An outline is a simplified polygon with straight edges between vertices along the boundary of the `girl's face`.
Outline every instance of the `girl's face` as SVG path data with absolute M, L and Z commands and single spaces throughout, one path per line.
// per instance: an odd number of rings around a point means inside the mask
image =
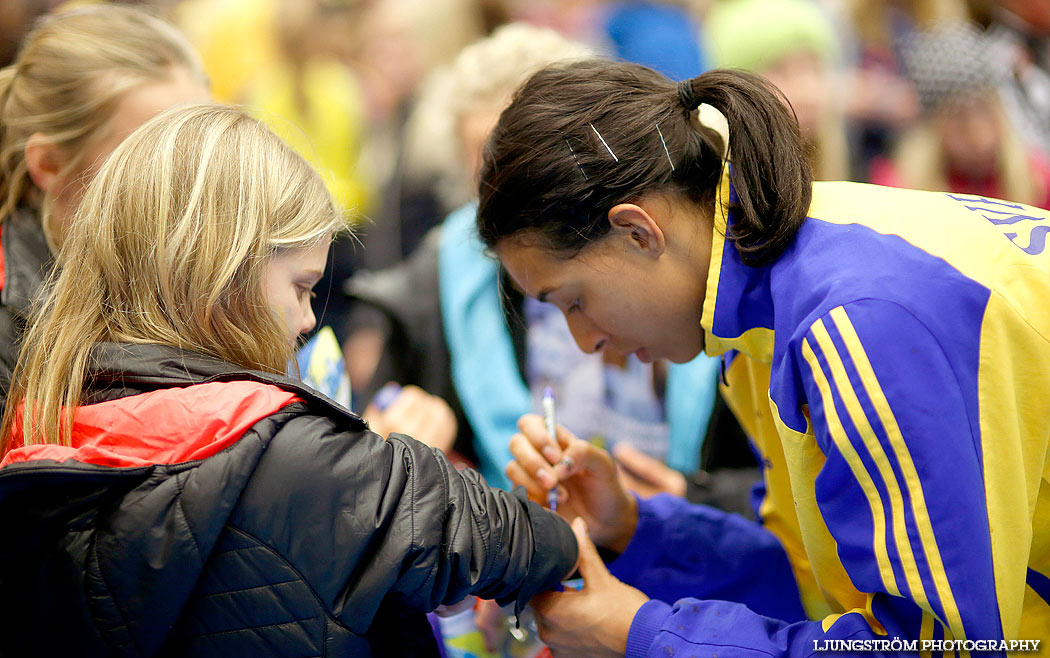
M 294 343 L 300 334 L 309 332 L 316 324 L 311 303 L 313 288 L 322 277 L 326 266 L 330 240 L 323 240 L 312 246 L 278 251 L 267 263 L 262 282 L 263 294 L 267 303 L 285 323 L 289 342 Z
M 609 349 L 624 356 L 633 353 L 645 363 L 661 358 L 680 363 L 694 359 L 704 347 L 704 338 L 700 323 L 710 258 L 712 224 L 693 205 L 663 197 L 615 206 L 609 213 L 612 231 L 571 258 L 563 258 L 551 252 L 545 241 L 533 232 L 523 232 L 502 241 L 495 249 L 512 280 L 527 295 L 555 305 L 564 313 L 570 329 L 581 350 L 588 353 Z

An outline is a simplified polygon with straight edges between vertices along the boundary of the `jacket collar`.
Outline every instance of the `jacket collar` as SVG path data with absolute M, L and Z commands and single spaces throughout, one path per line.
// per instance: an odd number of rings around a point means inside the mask
M 364 428 L 363 421 L 318 391 L 293 378 L 254 370 L 247 370 L 213 357 L 167 345 L 105 342 L 93 347 L 87 379 L 90 383 L 86 402 L 90 403 L 154 389 L 211 382 L 246 380 L 275 385 L 284 390 L 292 392 L 311 405 L 319 405 L 331 413 L 351 417 Z
M 737 350 L 761 362 L 771 362 L 773 349 L 773 303 L 770 285 L 771 270 L 776 264 L 752 267 L 742 262 L 732 240 L 726 237 L 727 232 L 732 230 L 737 199 L 729 178 L 728 165 L 716 193 L 711 254 L 706 294 L 701 317 L 701 325 L 705 333 L 705 353 L 715 357 L 731 350 Z

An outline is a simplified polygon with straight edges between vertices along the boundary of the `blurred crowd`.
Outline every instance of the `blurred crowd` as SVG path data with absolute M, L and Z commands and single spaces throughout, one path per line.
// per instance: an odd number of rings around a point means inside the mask
M 576 348 L 558 312 L 516 293 L 479 249 L 471 249 L 474 196 L 485 137 L 514 91 L 530 72 L 557 60 L 607 55 L 646 64 L 679 81 L 713 68 L 742 68 L 771 79 L 792 107 L 808 144 L 816 178 L 981 194 L 1050 208 L 1050 0 L 625 0 L 143 0 L 140 4 L 179 26 L 199 54 L 215 100 L 241 105 L 258 116 L 317 167 L 355 227 L 337 242 L 314 303 L 319 326 L 333 331 L 356 411 L 364 411 L 387 381 L 418 387 L 443 402 L 416 421 L 426 438 L 505 485 L 502 467 L 510 460 L 505 440 L 519 414 L 533 409 L 542 391 L 552 384 L 566 400 L 566 425 L 611 447 L 629 437 L 621 451 L 626 464 L 637 450 L 688 475 L 710 463 L 698 455 L 719 418 L 717 400 L 710 418 L 680 420 L 694 428 L 685 437 L 675 429 L 675 381 L 682 380 L 668 364 L 641 364 L 618 355 L 582 355 Z M 86 2 L 47 0 L 6 0 L 0 8 L 0 66 L 15 61 L 18 44 L 39 16 Z M 681 480 L 658 471 L 647 478 L 656 490 L 683 492 Z M 715 381 L 717 364 L 707 363 L 690 378 Z M 721 460 L 733 466 L 749 463 L 745 441 L 743 450 Z M 496 405 L 488 385 L 503 390 Z M 384 424 L 375 407 L 372 423 Z
M 534 71 L 556 61 L 608 56 L 645 64 L 678 81 L 716 67 L 757 72 L 775 84 L 797 117 L 817 178 L 990 196 L 1050 209 L 1050 0 L 344 0 L 143 0 L 137 3 L 178 26 L 200 57 L 213 98 L 239 105 L 259 118 L 317 168 L 354 227 L 336 242 L 313 304 L 319 330 L 328 330 L 344 380 L 325 391 L 364 415 L 380 435 L 399 430 L 440 448 L 460 463 L 474 465 L 495 485 L 510 485 L 503 468 L 512 460 L 507 442 L 520 415 L 536 410 L 545 390 L 557 392 L 563 426 L 614 451 L 628 486 L 643 495 L 666 491 L 750 516 L 750 490 L 760 467 L 717 390 L 720 362 L 702 355 L 689 364 L 643 363 L 631 355 L 581 353 L 557 308 L 522 296 L 480 246 L 474 226 L 477 185 L 485 139 L 517 87 Z M 0 67 L 16 62 L 19 45 L 40 16 L 89 2 L 48 0 L 5 0 L 0 6 Z
M 406 259 L 430 229 L 470 198 L 483 138 L 527 62 L 535 67 L 554 50 L 543 44 L 540 29 L 556 32 L 578 48 L 647 64 L 678 80 L 715 67 L 745 68 L 764 74 L 786 94 L 811 145 L 818 179 L 846 179 L 920 188 L 974 192 L 1047 206 L 1050 140 L 1050 3 L 1045 0 L 681 0 L 677 2 L 568 0 L 142 0 L 179 26 L 200 53 L 216 100 L 246 105 L 312 161 L 325 176 L 336 198 L 358 218 L 355 236 L 338 244 L 330 278 L 318 297 L 318 315 L 345 342 L 349 301 L 339 293 L 341 283 L 356 271 L 381 269 Z M 39 15 L 65 4 L 54 0 L 6 0 L 0 8 L 0 65 L 13 61 L 19 41 Z M 503 46 L 456 64 L 464 49 L 511 23 L 533 28 L 504 34 Z M 358 364 L 352 374 L 360 380 L 369 364 Z
M 502 469 L 511 459 L 505 442 L 520 414 L 536 409 L 542 391 L 553 385 L 563 401 L 565 425 L 618 451 L 636 490 L 682 492 L 712 467 L 754 467 L 745 441 L 714 392 L 718 363 L 703 357 L 686 376 L 667 363 L 643 364 L 618 354 L 582 355 L 554 307 L 521 297 L 475 243 L 472 205 L 485 137 L 516 88 L 533 71 L 553 61 L 606 55 L 645 64 L 678 81 L 712 68 L 740 68 L 763 74 L 779 88 L 800 122 L 817 178 L 988 195 L 1050 208 L 1050 0 L 446 0 L 144 0 L 138 4 L 176 24 L 199 54 L 215 100 L 241 105 L 260 118 L 317 167 L 353 224 L 353 232 L 337 240 L 313 305 L 319 326 L 331 330 L 354 408 L 382 429 L 404 428 L 481 470 L 492 482 L 507 485 Z M 18 44 L 39 16 L 87 2 L 48 0 L 6 0 L 0 8 L 0 65 L 14 62 Z M 675 401 L 699 398 L 711 415 L 677 418 Z M 377 394 L 389 381 L 411 389 L 386 398 L 397 402 L 385 420 Z M 729 432 L 734 448 L 706 437 Z M 746 512 L 744 499 L 721 505 Z

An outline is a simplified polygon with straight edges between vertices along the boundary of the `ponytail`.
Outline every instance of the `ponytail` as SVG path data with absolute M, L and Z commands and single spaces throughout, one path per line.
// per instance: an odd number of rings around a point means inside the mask
M 697 109 L 703 103 L 723 113 L 729 125 L 729 173 L 736 195 L 728 234 L 745 264 L 756 266 L 774 261 L 792 241 L 807 214 L 811 198 L 812 176 L 798 124 L 779 92 L 761 77 L 739 71 L 715 70 L 677 85 L 642 65 L 603 60 L 554 65 L 533 74 L 504 111 L 486 146 L 479 189 L 478 231 L 489 248 L 524 230 L 540 234 L 554 252 L 570 256 L 609 231 L 608 211 L 618 203 L 631 202 L 653 193 L 677 194 L 704 209 L 712 205 L 726 165 L 724 145 L 716 131 L 699 123 Z
M 729 128 L 730 177 L 736 196 L 734 219 L 729 235 L 744 262 L 750 265 L 767 264 L 780 256 L 794 237 L 808 213 L 812 195 L 812 174 L 798 124 L 779 90 L 763 78 L 746 72 L 730 70 L 714 70 L 678 84 L 678 98 L 688 113 L 705 103 L 720 111 L 726 118 Z

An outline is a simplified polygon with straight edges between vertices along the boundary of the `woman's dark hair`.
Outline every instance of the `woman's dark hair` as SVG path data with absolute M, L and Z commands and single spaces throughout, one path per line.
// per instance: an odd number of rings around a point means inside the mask
M 528 229 L 540 233 L 556 253 L 575 253 L 610 230 L 607 212 L 618 203 L 631 202 L 653 192 L 680 194 L 700 205 L 711 205 L 724 168 L 722 139 L 715 131 L 698 123 L 696 108 L 706 102 L 724 114 L 729 126 L 730 177 L 736 194 L 729 234 L 745 264 L 758 265 L 774 261 L 790 243 L 807 214 L 811 198 L 812 176 L 796 119 L 777 89 L 760 77 L 739 71 L 715 70 L 676 85 L 659 73 L 640 65 L 602 59 L 550 66 L 536 73 L 517 91 L 511 104 L 504 110 L 486 145 L 480 183 L 479 233 L 490 249 L 506 238 Z

